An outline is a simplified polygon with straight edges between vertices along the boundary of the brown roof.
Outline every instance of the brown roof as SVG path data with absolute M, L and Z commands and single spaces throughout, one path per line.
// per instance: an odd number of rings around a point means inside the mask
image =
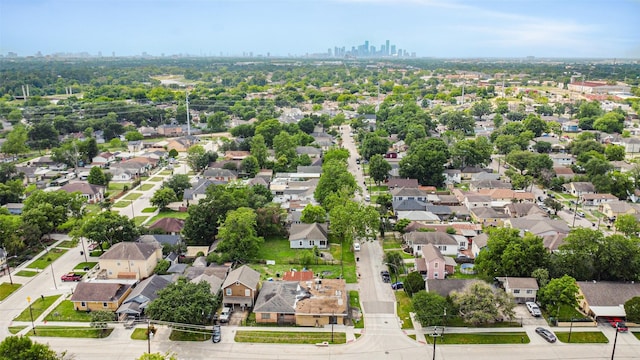
M 180 233 L 184 226 L 185 220 L 173 218 L 163 218 L 158 220 L 148 228 L 153 229 L 161 229 L 168 233 Z
M 70 193 L 75 192 L 79 192 L 83 194 L 92 195 L 98 194 L 104 190 L 104 186 L 93 185 L 86 182 L 73 182 L 75 183 L 70 183 L 60 188 L 60 189 Z
M 325 314 L 345 315 L 347 311 L 348 300 L 347 299 L 346 284 L 344 280 L 340 279 L 322 279 L 321 283 L 317 284 L 313 281 L 305 282 L 300 282 L 300 287 L 306 287 L 311 296 L 298 301 L 296 304 L 296 314 Z
M 157 247 L 152 244 L 132 242 L 121 242 L 114 245 L 98 258 L 100 259 L 113 260 L 146 260 L 153 256 L 156 252 Z
M 419 184 L 417 179 L 389 179 L 386 185 L 390 188 L 388 189 L 399 187 L 414 188 L 418 188 Z
M 567 167 L 554 167 L 553 170 L 555 171 L 556 175 L 575 175 L 575 174 L 571 168 Z
M 313 280 L 314 276 L 314 271 L 304 270 L 302 271 L 288 271 L 283 274 L 282 279 L 284 281 L 308 281 Z
M 632 298 L 640 295 L 640 283 L 627 283 L 605 282 L 578 282 L 578 284 L 586 301 L 588 302 L 589 306 L 617 306 L 622 305 L 627 301 Z
M 94 283 L 80 282 L 75 289 L 71 298 L 71 301 L 88 301 L 107 302 L 116 301 L 123 296 L 124 293 L 129 289 L 130 285 L 114 283 Z
M 505 281 L 505 286 L 511 289 L 538 289 L 537 279 L 530 277 L 507 277 Z
M 428 244 L 422 247 L 423 258 L 425 259 L 425 260 L 430 262 L 434 260 L 439 259 L 444 260 L 443 256 L 438 248 L 437 248 L 432 244 Z

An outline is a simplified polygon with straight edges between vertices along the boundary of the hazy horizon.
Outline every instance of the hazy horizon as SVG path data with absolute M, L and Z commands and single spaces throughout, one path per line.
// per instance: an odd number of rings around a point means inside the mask
M 378 50 L 387 41 L 419 57 L 452 58 L 519 58 L 529 56 L 540 58 L 640 58 L 640 0 L 594 1 L 508 0 L 297 0 L 258 1 L 254 0 L 158 0 L 85 0 L 0 0 L 0 55 L 14 52 L 21 56 L 32 56 L 39 51 L 43 54 L 84 52 L 94 55 L 138 56 L 144 52 L 153 56 L 169 55 L 215 56 L 270 55 L 275 57 L 325 53 L 336 46 L 350 49 L 367 41 Z

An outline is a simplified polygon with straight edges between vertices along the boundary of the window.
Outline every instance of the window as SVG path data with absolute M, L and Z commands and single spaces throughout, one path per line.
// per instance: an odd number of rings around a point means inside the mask
M 434 263 L 434 268 L 438 268 L 439 263 L 437 262 Z
M 86 302 L 81 302 L 81 307 L 86 307 Z
M 117 266 L 120 266 L 121 265 L 119 261 L 117 262 Z
M 245 297 L 247 297 L 251 296 L 251 290 L 249 289 L 245 289 Z
M 326 241 L 322 240 L 321 240 L 319 244 L 321 246 L 326 246 Z
M 226 295 L 229 296 L 233 295 L 232 294 L 232 289 L 230 288 L 228 288 L 224 291 L 226 291 Z
M 303 241 L 300 241 L 299 244 L 299 246 L 303 246 Z
M 266 320 L 270 319 L 271 318 L 270 314 L 271 315 L 270 313 L 262 313 L 261 315 L 261 319 Z
M 315 241 L 314 240 L 310 240 L 309 243 L 310 246 L 315 246 Z
M 103 302 L 103 307 L 106 308 L 108 307 L 108 303 L 107 302 Z
M 529 289 L 527 290 L 526 291 L 527 294 L 532 294 L 533 292 L 533 290 Z
M 514 289 L 513 292 L 515 294 L 519 294 L 520 293 L 520 289 Z

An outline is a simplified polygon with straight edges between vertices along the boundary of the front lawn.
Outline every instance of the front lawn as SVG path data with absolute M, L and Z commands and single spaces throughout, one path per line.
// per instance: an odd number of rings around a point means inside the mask
M 360 306 L 360 300 L 358 291 L 352 290 L 350 291 L 349 292 L 349 306 L 352 308 L 356 308 L 360 309 L 360 320 L 354 323 L 354 328 L 359 329 L 365 328 L 364 327 L 364 318 L 362 310 Z
M 28 326 L 12 326 L 8 327 L 9 332 L 14 335 L 18 333 L 22 330 L 26 328 Z
M 149 179 L 146 181 L 154 182 L 158 182 L 163 181 L 163 178 L 161 177 L 154 177 Z
M 14 282 L 13 284 L 8 283 L 4 283 L 0 284 L 0 301 L 5 299 L 15 291 L 19 289 L 22 285 Z
M 169 339 L 173 341 L 205 341 L 211 339 L 211 332 L 204 330 L 180 330 L 174 329 L 171 333 Z
M 147 219 L 148 219 L 148 216 L 135 216 L 133 219 L 135 224 L 138 226 L 142 225 L 143 222 Z
M 402 322 L 402 329 L 414 329 L 413 324 L 410 316 L 410 312 L 413 311 L 411 299 L 405 291 L 395 291 L 395 293 L 397 304 L 397 314 L 399 318 Z
M 124 208 L 131 205 L 131 202 L 129 201 L 119 201 L 113 204 L 112 203 L 112 207 L 117 208 Z
M 38 272 L 25 270 L 22 270 L 18 272 L 13 275 L 15 276 L 32 277 L 38 275 Z
M 181 212 L 170 210 L 165 210 L 160 212 L 147 223 L 151 224 L 155 223 L 158 220 L 163 218 L 167 218 L 186 219 L 188 216 L 188 212 Z
M 27 268 L 36 269 L 44 269 L 57 259 L 63 255 L 68 249 L 61 249 L 55 248 L 44 254 L 39 258 L 31 263 Z
M 148 336 L 147 335 L 147 328 L 135 328 L 131 335 L 131 339 L 136 340 L 147 340 Z
M 145 208 L 140 212 L 145 213 L 153 213 L 158 209 L 155 207 L 148 207 L 150 208 Z
M 580 312 L 575 308 L 570 306 L 562 305 L 559 310 L 559 314 L 557 308 L 546 309 L 546 312 L 549 317 L 557 317 L 561 321 L 569 321 L 572 319 L 587 319 L 587 317 Z
M 156 185 L 152 184 L 142 184 L 138 189 L 138 190 L 143 191 L 147 191 L 151 189 Z
M 66 240 L 57 245 L 57 247 L 66 248 L 73 248 L 77 246 L 78 245 L 78 241 L 76 240 Z
M 444 344 L 518 344 L 516 343 L 528 344 L 530 340 L 525 332 L 510 332 L 488 333 L 455 333 L 447 334 L 445 329 L 444 336 L 437 337 L 437 345 Z M 427 343 L 432 344 L 434 339 L 428 332 L 425 336 Z
M 48 337 L 84 338 L 104 338 L 109 336 L 113 330 L 113 328 L 103 329 L 98 329 L 90 327 L 71 327 L 49 326 L 38 326 L 35 330 L 37 336 Z M 33 331 L 32 331 L 27 335 L 33 335 Z
M 45 317 L 45 321 L 61 321 L 84 322 L 91 322 L 91 314 L 85 311 L 76 311 L 73 304 L 70 300 L 64 300 L 52 311 Z
M 237 331 L 234 339 L 236 342 L 255 343 L 272 343 L 295 344 L 313 344 L 320 343 L 325 341 L 331 344 L 342 344 L 346 343 L 346 334 L 341 332 L 333 332 L 333 340 L 332 342 L 332 332 L 287 332 L 257 331 Z
M 571 331 L 571 343 L 608 343 L 607 337 L 601 332 L 585 332 Z M 559 332 L 555 331 L 555 334 L 559 341 L 566 343 L 568 343 L 569 332 Z
M 164 170 L 160 172 L 159 171 L 158 175 L 172 175 L 173 171 L 169 170 Z
M 97 262 L 81 262 L 74 267 L 74 270 L 81 270 L 83 271 L 85 267 L 88 267 L 90 269 L 92 269 L 95 265 L 96 267 Z
M 52 296 L 44 297 L 44 301 L 41 297 L 31 298 L 31 307 L 34 321 L 37 318 L 57 300 L 61 295 L 54 295 Z M 29 309 L 28 303 L 24 311 L 18 316 L 13 321 L 31 321 L 30 307 Z
M 142 196 L 144 194 L 140 193 L 130 193 L 123 197 L 123 200 L 127 200 L 131 201 L 136 200 Z
M 401 241 L 394 238 L 393 237 L 389 238 L 386 237 L 383 241 L 383 249 L 386 250 L 397 250 L 402 249 L 402 243 Z
M 110 191 L 116 190 L 120 190 L 120 191 L 124 190 L 124 188 L 126 185 L 128 189 L 131 189 L 131 183 L 121 182 L 109 182 L 108 186 L 108 190 L 112 190 Z

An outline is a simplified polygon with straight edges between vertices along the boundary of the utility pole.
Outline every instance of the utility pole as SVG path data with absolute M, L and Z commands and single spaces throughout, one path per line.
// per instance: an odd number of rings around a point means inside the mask
M 190 123 L 189 104 L 188 91 L 186 91 L 186 107 L 187 125 L 187 133 L 190 137 L 191 133 Z

